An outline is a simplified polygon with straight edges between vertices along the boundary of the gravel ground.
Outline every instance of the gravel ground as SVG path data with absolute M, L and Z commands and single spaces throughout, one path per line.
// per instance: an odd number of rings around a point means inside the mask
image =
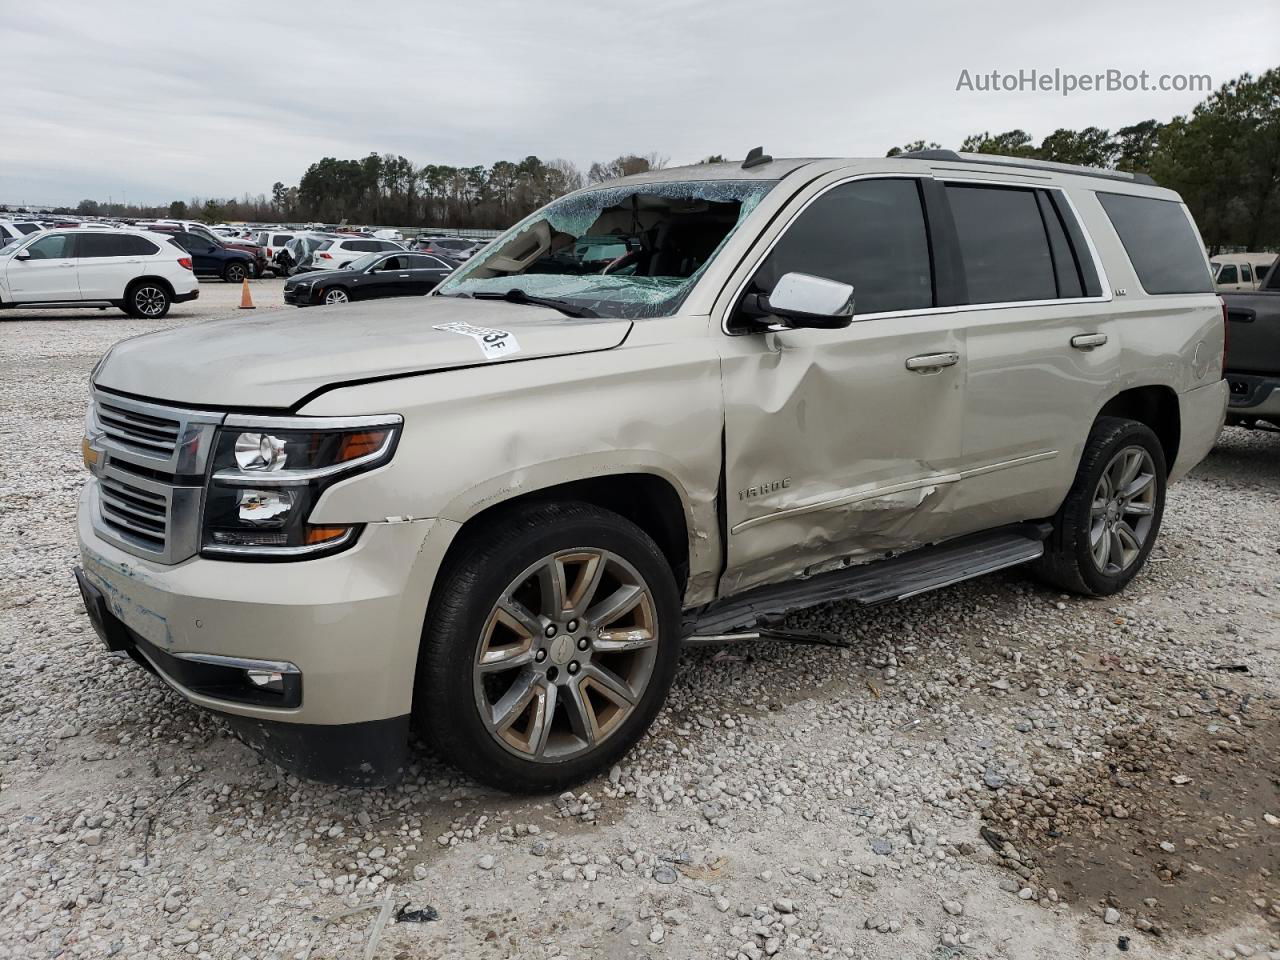
M 78 453 L 89 369 L 113 340 L 234 309 L 239 290 L 213 282 L 157 325 L 86 311 L 0 315 L 0 671 L 0 957 L 406 958 L 427 957 L 931 958 L 1280 957 L 1280 436 L 1228 430 L 1209 459 L 1173 490 L 1152 563 L 1123 596 L 1099 603 L 1054 594 L 1013 571 L 870 612 L 837 603 L 794 618 L 848 638 L 848 648 L 759 643 L 687 654 L 667 707 L 642 745 L 608 774 L 561 798 L 512 798 L 476 786 L 420 750 L 411 776 L 395 790 L 365 792 L 318 786 L 285 776 L 140 669 L 100 652 L 72 585 L 74 503 L 83 475 Z M 256 282 L 259 308 L 279 303 L 279 281 Z M 382 917 L 383 906 L 433 911 L 437 919 Z

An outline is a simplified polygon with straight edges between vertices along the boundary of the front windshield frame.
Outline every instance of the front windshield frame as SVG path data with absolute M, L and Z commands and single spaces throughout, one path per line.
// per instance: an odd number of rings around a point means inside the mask
M 531 214 L 483 247 L 438 287 L 434 295 L 451 297 L 500 296 L 515 288 L 533 298 L 554 300 L 589 311 L 588 316 L 633 319 L 673 315 L 747 218 L 780 181 L 759 179 L 692 179 L 662 180 L 594 187 L 561 197 Z M 677 276 L 612 273 L 529 272 L 529 268 L 572 248 L 584 237 L 616 236 L 596 233 L 592 229 L 607 211 L 616 213 L 630 197 L 666 197 L 677 203 L 739 204 L 736 218 L 692 273 Z M 570 237 L 558 247 L 548 247 L 520 270 L 476 277 L 495 258 L 506 257 L 508 242 L 543 223 L 557 237 Z M 627 235 L 615 234 L 620 242 L 625 242 Z M 659 251 L 650 247 L 651 256 Z

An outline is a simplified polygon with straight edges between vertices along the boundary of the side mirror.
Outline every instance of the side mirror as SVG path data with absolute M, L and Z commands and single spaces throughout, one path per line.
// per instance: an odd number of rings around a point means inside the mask
M 32 256 L 28 249 L 24 249 L 19 251 L 14 255 L 14 259 L 20 261 L 27 261 L 32 259 Z
M 837 329 L 846 327 L 851 323 L 854 312 L 854 289 L 851 285 L 797 272 L 790 272 L 781 277 L 769 295 L 757 295 L 757 310 L 763 314 L 779 316 L 794 328 Z

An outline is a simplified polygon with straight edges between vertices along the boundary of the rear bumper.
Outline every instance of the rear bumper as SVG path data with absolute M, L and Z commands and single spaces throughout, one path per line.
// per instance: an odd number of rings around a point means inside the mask
M 1224 424 L 1227 410 L 1228 385 L 1226 380 L 1218 380 L 1179 395 L 1181 435 L 1177 457 L 1170 470 L 1170 480 L 1175 480 L 1185 475 L 1201 461 L 1211 451 Z
M 1230 386 L 1230 393 L 1227 412 L 1228 420 L 1250 419 L 1259 417 L 1270 418 L 1280 417 L 1280 377 L 1227 372 L 1226 379 Z

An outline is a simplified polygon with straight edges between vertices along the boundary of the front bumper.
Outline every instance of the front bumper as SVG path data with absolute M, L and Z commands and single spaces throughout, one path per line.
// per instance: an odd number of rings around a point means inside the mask
M 284 302 L 298 306 L 307 306 L 312 304 L 313 287 L 309 284 L 304 287 L 295 286 L 285 288 L 283 294 Z
M 244 563 L 194 557 L 172 566 L 141 559 L 100 538 L 92 526 L 98 482 L 90 478 L 81 497 L 78 524 L 87 608 L 95 591 L 102 599 L 99 617 L 118 647 L 141 655 L 165 682 L 190 702 L 227 716 L 241 736 L 290 770 L 319 779 L 390 780 L 389 768 L 403 763 L 420 636 L 431 584 L 457 525 L 431 520 L 367 524 L 355 546 L 343 553 L 304 562 Z M 227 658 L 277 662 L 297 667 L 299 692 L 295 706 L 273 706 L 270 699 L 247 702 L 233 675 L 191 668 L 193 662 L 227 663 Z M 374 757 L 362 732 L 370 729 L 387 741 Z M 359 755 L 340 758 L 334 750 L 341 742 Z M 369 771 L 377 760 L 377 778 Z

